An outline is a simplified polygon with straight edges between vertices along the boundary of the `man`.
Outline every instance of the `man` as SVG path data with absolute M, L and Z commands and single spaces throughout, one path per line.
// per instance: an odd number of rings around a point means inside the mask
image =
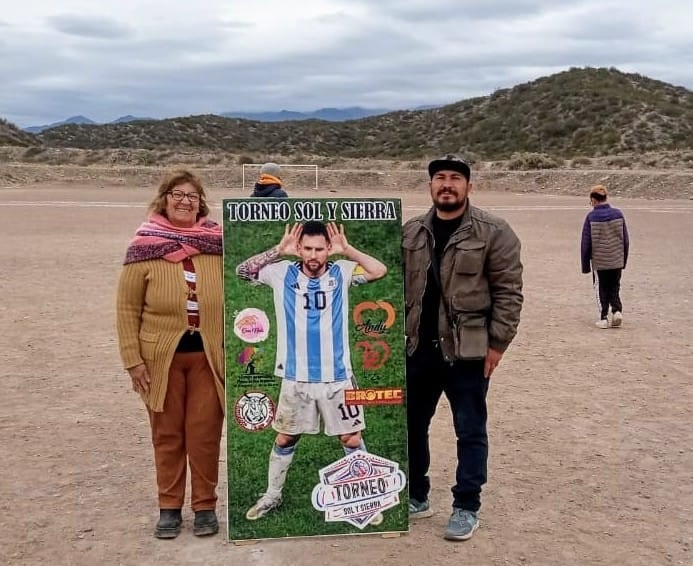
M 586 274 L 592 271 L 594 284 L 598 289 L 598 308 L 600 312 L 600 319 L 594 324 L 601 329 L 609 328 L 608 314 L 610 305 L 612 311 L 611 326 L 618 327 L 622 325 L 622 303 L 620 297 L 620 284 L 622 271 L 626 266 L 629 250 L 629 238 L 624 216 L 620 210 L 607 204 L 607 189 L 602 185 L 595 185 L 590 191 L 590 203 L 593 209 L 585 219 L 582 232 L 581 253 L 582 273 Z
M 284 235 L 278 245 L 241 263 L 236 270 L 239 277 L 270 286 L 273 290 L 278 340 L 274 373 L 283 379 L 273 428 L 278 432 L 269 459 L 267 491 L 246 513 L 247 520 L 257 520 L 280 505 L 285 479 L 301 434 L 318 434 L 322 417 L 327 436 L 338 436 L 346 454 L 365 449 L 361 434 L 365 426 L 362 406 L 351 406 L 345 411 L 344 390 L 356 388 L 351 362 L 348 329 L 348 288 L 380 279 L 387 274 L 387 267 L 378 260 L 356 249 L 348 243 L 343 227 L 310 220 L 303 225 L 286 226 Z M 346 260 L 328 261 L 328 257 L 337 254 L 345 256 Z M 381 514 L 370 521 L 375 526 L 383 521 Z M 279 260 L 285 256 L 298 256 L 300 261 Z
M 432 516 L 428 498 L 430 489 L 428 474 L 430 459 L 428 435 L 430 423 L 442 392 L 449 399 L 457 441 L 457 465 L 451 515 L 444 536 L 450 540 L 468 540 L 477 528 L 481 489 L 487 478 L 488 443 L 486 426 L 487 416 L 486 398 L 490 378 L 516 333 L 522 305 L 522 269 L 519 240 L 506 221 L 470 205 L 468 196 L 472 189 L 470 166 L 458 156 L 448 155 L 429 163 L 430 189 L 433 205 L 427 214 L 409 220 L 403 227 L 403 244 L 405 272 L 407 367 L 407 401 L 409 436 L 409 512 L 412 519 Z
M 269 162 L 262 165 L 260 171 L 260 176 L 254 187 L 251 197 L 280 198 L 286 198 L 289 196 L 282 187 L 282 181 L 280 176 L 281 170 L 281 166 L 275 163 Z

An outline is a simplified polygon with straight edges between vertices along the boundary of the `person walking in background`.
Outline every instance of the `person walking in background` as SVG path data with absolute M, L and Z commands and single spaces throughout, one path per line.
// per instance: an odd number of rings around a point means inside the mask
M 219 453 L 224 411 L 222 236 L 221 226 L 208 218 L 209 210 L 201 182 L 187 170 L 170 173 L 162 182 L 149 208 L 149 217 L 138 229 L 127 250 L 117 292 L 117 327 L 121 359 L 131 379 L 133 390 L 139 394 L 146 405 L 150 422 L 155 459 L 160 515 L 154 532 L 157 538 L 175 538 L 181 529 L 188 463 L 191 476 L 191 505 L 194 512 L 193 533 L 198 536 L 216 534 L 219 528 L 216 513 Z
M 282 181 L 280 176 L 281 170 L 281 166 L 273 162 L 269 162 L 262 165 L 260 171 L 260 177 L 255 184 L 251 197 L 281 198 L 286 198 L 289 196 L 282 187 Z
M 583 225 L 581 243 L 581 255 L 582 273 L 586 274 L 592 272 L 594 285 L 598 290 L 598 306 L 601 318 L 595 323 L 598 328 L 605 329 L 609 327 L 608 313 L 611 306 L 611 327 L 618 327 L 622 325 L 623 319 L 622 313 L 623 309 L 620 294 L 620 283 L 623 270 L 627 264 L 629 249 L 629 237 L 625 219 L 621 211 L 607 203 L 607 189 L 602 185 L 596 185 L 590 189 L 590 203 L 593 209 L 586 217 Z
M 521 250 L 520 241 L 506 221 L 471 205 L 468 196 L 472 188 L 470 166 L 456 155 L 447 155 L 429 163 L 430 189 L 433 205 L 427 214 L 410 219 L 403 227 L 406 314 L 408 450 L 409 454 L 409 514 L 412 519 L 431 516 L 429 468 L 430 464 L 429 427 L 442 393 L 449 399 L 457 441 L 457 465 L 451 514 L 444 536 L 450 540 L 468 540 L 479 525 L 477 513 L 481 505 L 481 490 L 487 479 L 488 442 L 486 398 L 491 376 L 517 332 L 523 300 Z

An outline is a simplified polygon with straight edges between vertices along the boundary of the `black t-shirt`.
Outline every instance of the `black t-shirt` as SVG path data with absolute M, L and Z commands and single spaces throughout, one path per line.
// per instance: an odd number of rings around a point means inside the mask
M 428 342 L 439 339 L 439 326 L 440 290 L 433 272 L 433 264 L 428 269 L 426 287 L 422 301 L 422 309 L 419 327 L 419 338 L 421 343 Z M 434 215 L 433 222 L 434 250 L 439 265 L 444 250 L 451 236 L 461 225 L 462 216 L 449 220 L 443 220 Z

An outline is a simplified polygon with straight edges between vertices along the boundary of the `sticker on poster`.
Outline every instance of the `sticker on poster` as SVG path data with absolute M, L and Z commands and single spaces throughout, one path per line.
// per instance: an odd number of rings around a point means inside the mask
M 271 398 L 261 391 L 247 391 L 236 402 L 234 411 L 235 419 L 242 429 L 252 432 L 263 430 L 271 424 L 274 418 L 275 412 L 275 405 Z
M 347 522 L 361 529 L 365 528 L 375 517 L 387 510 L 395 507 L 400 504 L 399 495 L 406 485 L 406 476 L 399 468 L 399 463 L 360 450 L 351 453 L 319 471 L 320 483 L 313 488 L 311 500 L 314 508 L 324 513 L 326 522 Z
M 269 334 L 270 324 L 267 314 L 262 310 L 255 308 L 246 308 L 237 313 L 234 319 L 233 329 L 236 336 L 242 340 L 249 343 L 257 343 L 266 340 Z
M 353 319 L 356 326 L 356 330 L 369 337 L 376 337 L 385 334 L 393 325 L 396 319 L 396 312 L 393 306 L 389 302 L 383 301 L 368 301 L 357 304 L 353 311 Z

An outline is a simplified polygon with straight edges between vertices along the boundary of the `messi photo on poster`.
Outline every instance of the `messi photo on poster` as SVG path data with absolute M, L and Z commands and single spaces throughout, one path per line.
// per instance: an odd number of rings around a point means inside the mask
M 403 283 L 401 256 L 401 200 L 385 199 L 228 199 L 223 201 L 227 423 L 228 515 L 230 540 L 408 531 Z

